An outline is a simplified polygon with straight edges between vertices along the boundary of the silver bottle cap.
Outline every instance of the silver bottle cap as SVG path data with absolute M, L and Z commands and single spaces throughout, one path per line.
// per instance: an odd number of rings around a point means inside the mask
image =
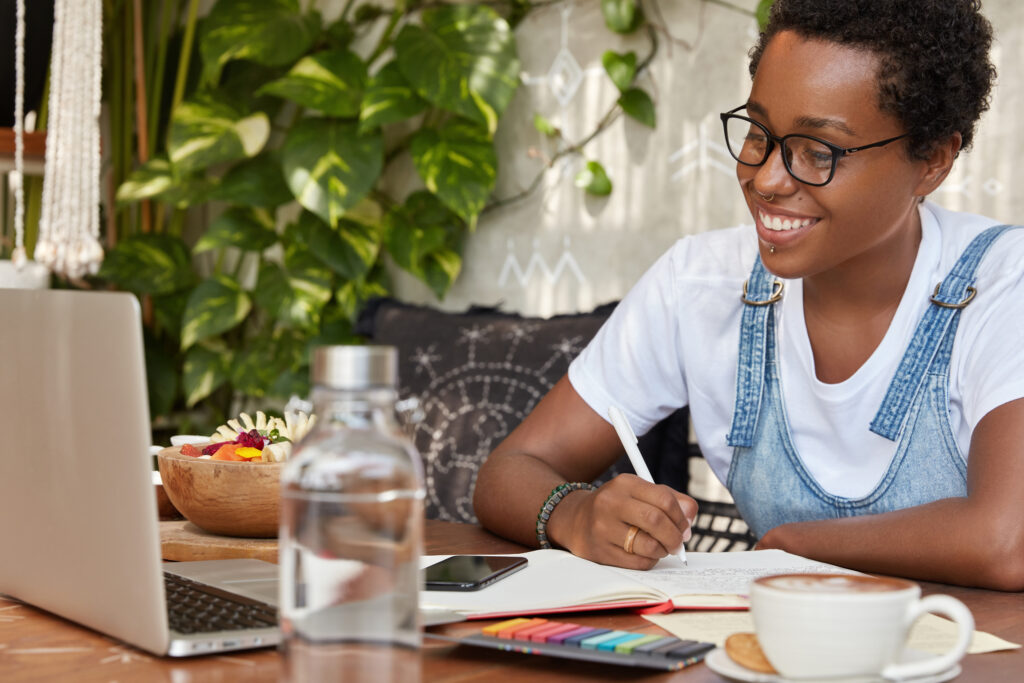
M 343 390 L 355 390 L 381 386 L 393 387 L 397 385 L 398 365 L 397 349 L 391 346 L 375 345 L 355 346 L 334 345 L 317 347 L 313 350 L 311 377 L 313 384 Z

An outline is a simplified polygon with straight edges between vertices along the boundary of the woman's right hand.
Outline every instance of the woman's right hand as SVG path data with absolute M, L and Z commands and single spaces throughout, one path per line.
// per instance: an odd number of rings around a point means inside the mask
M 651 484 L 632 474 L 621 474 L 594 491 L 570 493 L 555 509 L 548 523 L 548 535 L 553 542 L 566 548 L 574 554 L 599 563 L 633 569 L 650 569 L 663 557 L 677 554 L 691 535 L 690 525 L 697 515 L 697 503 L 690 497 L 664 485 Z M 628 536 L 633 525 L 640 530 L 633 537 L 630 553 L 626 551 Z

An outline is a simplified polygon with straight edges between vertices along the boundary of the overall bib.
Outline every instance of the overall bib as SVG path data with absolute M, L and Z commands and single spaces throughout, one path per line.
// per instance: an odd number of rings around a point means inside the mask
M 890 465 L 875 488 L 862 498 L 848 498 L 830 494 L 819 485 L 794 449 L 782 398 L 775 334 L 774 303 L 781 298 L 783 285 L 765 269 L 758 255 L 744 292 L 745 305 L 741 323 L 736 400 L 728 444 L 734 448 L 726 484 L 744 520 L 759 539 L 771 528 L 785 523 L 881 513 L 914 506 L 945 498 L 966 496 L 966 459 L 958 446 L 949 419 L 948 396 L 950 358 L 961 311 L 975 295 L 974 283 L 978 266 L 991 244 L 1005 231 L 1019 226 L 1004 225 L 991 227 L 974 238 L 932 296 L 931 303 L 917 327 L 869 429 L 898 444 Z

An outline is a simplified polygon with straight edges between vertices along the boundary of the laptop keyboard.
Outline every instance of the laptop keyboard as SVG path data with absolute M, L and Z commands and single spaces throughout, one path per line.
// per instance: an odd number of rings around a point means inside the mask
M 273 606 L 165 572 L 164 576 L 170 629 L 185 634 L 277 627 L 277 612 Z

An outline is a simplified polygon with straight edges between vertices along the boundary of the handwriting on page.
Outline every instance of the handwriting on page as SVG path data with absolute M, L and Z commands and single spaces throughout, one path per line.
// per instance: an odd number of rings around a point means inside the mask
M 782 551 L 769 550 L 734 553 L 689 553 L 687 567 L 674 557 L 663 558 L 652 570 L 642 571 L 619 569 L 615 570 L 672 596 L 710 594 L 732 594 L 747 595 L 751 581 L 761 576 L 785 573 L 822 573 L 847 572 L 848 570 L 802 558 Z

